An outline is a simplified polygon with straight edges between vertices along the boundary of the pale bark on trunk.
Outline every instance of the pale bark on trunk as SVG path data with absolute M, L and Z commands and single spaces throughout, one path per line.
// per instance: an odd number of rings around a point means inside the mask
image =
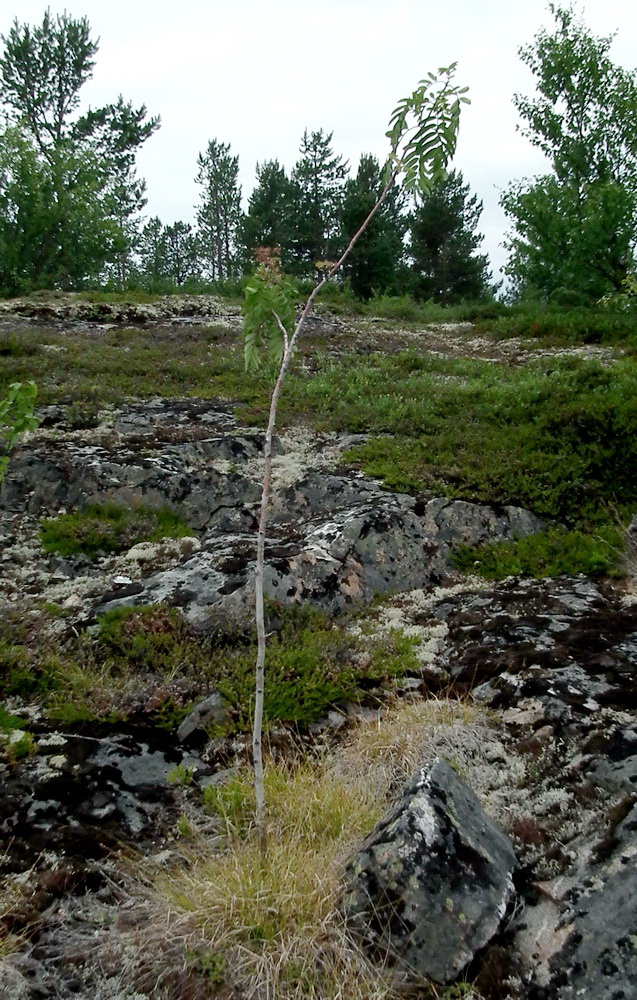
M 352 237 L 340 258 L 316 285 L 305 304 L 291 337 L 276 313 L 275 318 L 281 331 L 284 348 L 278 375 L 271 398 L 263 451 L 264 463 L 257 544 L 255 575 L 255 611 L 257 638 L 257 656 L 255 668 L 255 701 L 252 740 L 255 798 L 255 818 L 262 859 L 264 861 L 267 851 L 267 826 L 264 779 L 263 748 L 263 711 L 264 703 L 266 638 L 264 604 L 265 549 L 272 476 L 272 449 L 279 399 L 284 381 L 297 340 L 319 292 L 343 265 L 358 240 L 382 205 L 396 176 L 394 170 L 383 188 L 376 203 L 360 227 Z

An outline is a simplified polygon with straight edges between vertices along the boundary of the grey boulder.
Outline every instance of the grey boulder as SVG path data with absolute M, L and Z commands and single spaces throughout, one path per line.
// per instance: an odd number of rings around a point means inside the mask
M 457 978 L 479 949 L 485 946 L 496 933 L 515 894 L 511 875 L 517 861 L 508 837 L 485 815 L 477 798 L 448 764 L 438 759 L 415 775 L 395 806 L 372 833 L 358 855 L 348 864 L 343 906 L 348 923 L 370 953 L 440 983 L 448 983 Z

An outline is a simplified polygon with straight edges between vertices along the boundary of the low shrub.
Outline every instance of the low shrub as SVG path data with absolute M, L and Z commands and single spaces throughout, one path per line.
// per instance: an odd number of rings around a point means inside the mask
M 192 534 L 192 530 L 174 510 L 166 507 L 156 509 L 141 505 L 130 508 L 113 503 L 100 504 L 90 504 L 81 510 L 43 521 L 41 525 L 41 541 L 45 552 L 59 554 L 65 557 L 80 553 L 93 557 L 102 554 L 123 552 L 139 541 L 156 541 L 166 537 L 183 537 Z
M 303 383 L 291 381 L 286 403 L 294 412 L 309 411 L 315 422 L 326 428 L 366 434 L 369 438 L 346 455 L 370 475 L 382 478 L 389 488 L 413 493 L 423 490 L 474 501 L 518 504 L 578 528 L 593 521 L 608 502 L 633 505 L 637 499 L 637 369 L 628 358 L 608 367 L 578 358 L 544 359 L 520 368 L 508 369 L 484 362 L 451 360 L 405 352 L 390 356 L 372 356 L 364 362 L 345 360 Z
M 333 623 L 323 614 L 308 608 L 284 609 L 277 606 L 271 613 L 270 627 L 274 632 L 269 641 L 266 656 L 265 718 L 271 724 L 283 722 L 306 727 L 324 715 L 330 707 L 363 698 L 367 689 L 390 681 L 408 671 L 418 669 L 414 640 L 397 631 L 377 642 L 370 656 L 360 657 L 361 643 L 348 632 L 345 623 Z M 200 687 L 217 689 L 227 700 L 232 710 L 232 718 L 225 729 L 248 731 L 252 723 L 256 646 L 252 631 L 232 630 L 226 641 L 223 633 L 202 635 L 193 631 L 178 610 L 158 606 L 115 609 L 101 618 L 93 652 L 98 664 L 112 675 L 160 676 L 166 681 L 180 677 L 195 679 Z M 167 700 L 156 708 L 157 723 L 171 729 L 178 725 L 185 712 L 183 707 Z
M 523 337 L 542 339 L 556 344 L 624 344 L 637 346 L 637 309 L 627 310 L 601 306 L 561 308 L 536 304 L 512 307 L 492 321 L 490 317 L 478 319 L 477 332 L 494 334 L 498 338 Z
M 7 695 L 29 696 L 36 693 L 45 694 L 55 689 L 57 685 L 59 672 L 64 667 L 58 646 L 52 638 L 45 634 L 47 617 L 46 612 L 32 616 L 7 614 L 0 624 L 0 693 Z
M 617 528 L 608 525 L 598 528 L 592 535 L 576 531 L 570 532 L 557 528 L 512 541 L 474 547 L 460 546 L 453 552 L 453 561 L 456 568 L 493 580 L 498 580 L 512 575 L 538 578 L 581 573 L 594 577 L 621 574 L 622 539 Z

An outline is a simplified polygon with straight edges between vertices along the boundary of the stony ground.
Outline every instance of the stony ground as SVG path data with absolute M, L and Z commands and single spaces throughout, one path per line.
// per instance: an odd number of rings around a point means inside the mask
M 372 646 L 396 629 L 412 639 L 413 660 L 390 690 L 376 691 L 370 705 L 335 705 L 304 733 L 281 731 L 273 742 L 274 754 L 322 741 L 337 754 L 355 725 L 379 727 L 419 699 L 468 698 L 477 713 L 471 724 L 443 727 L 428 748 L 455 766 L 510 838 L 517 853 L 516 899 L 497 938 L 466 973 L 478 983 L 471 997 L 552 1000 L 629 998 L 637 988 L 636 917 L 631 889 L 637 845 L 637 600 L 630 580 L 593 582 L 584 578 L 530 581 L 513 578 L 496 585 L 459 576 L 448 559 L 456 542 L 505 537 L 515 526 L 538 530 L 528 512 L 391 495 L 341 462 L 352 437 L 292 428 L 279 436 L 269 586 L 278 599 L 299 595 L 331 612 L 359 608 L 346 624 L 353 638 Z M 174 916 L 165 935 L 166 912 L 133 876 L 125 859 L 133 847 L 160 866 L 179 859 L 184 835 L 183 817 L 218 845 L 219 829 L 200 807 L 204 788 L 227 780 L 247 756 L 244 736 L 209 740 L 196 724 L 188 737 L 150 726 L 103 722 L 70 730 L 53 724 L 37 700 L 14 696 L 7 708 L 31 719 L 36 742 L 32 756 L 1 762 L 5 791 L 0 817 L 7 882 L 0 903 L 5 942 L 0 954 L 0 987 L 15 1000 L 76 997 L 122 1000 L 239 997 L 184 966 L 184 957 L 203 945 L 186 916 Z M 72 431 L 59 407 L 42 411 L 46 424 L 15 457 L 2 492 L 0 600 L 5 615 L 54 604 L 62 609 L 58 635 L 92 628 L 101 609 L 163 598 L 198 620 L 211 603 L 228 610 L 248 595 L 260 467 L 259 433 L 238 421 L 231 402 L 157 399 L 117 405 L 100 413 L 96 427 Z M 132 545 L 125 553 L 93 559 L 44 555 L 38 539 L 39 519 L 99 497 L 128 502 L 158 498 L 184 507 L 197 536 Z M 359 354 L 416 347 L 447 355 L 520 365 L 545 353 L 534 344 L 477 337 L 468 324 L 417 330 L 370 320 L 327 317 L 308 331 L 324 352 L 338 354 L 344 341 Z M 163 315 L 161 305 L 126 314 L 79 312 L 60 299 L 36 313 L 37 323 L 81 323 L 98 337 L 126 322 L 175 324 L 175 330 L 213 318 L 235 336 L 238 314 L 210 300 L 203 318 L 185 301 L 181 315 Z M 563 351 L 613 363 L 614 350 L 588 346 Z M 5 313 L 1 322 L 16 331 L 35 322 L 25 305 L 19 321 Z M 179 767 L 193 779 L 181 784 L 170 779 Z M 369 599 L 384 588 L 387 597 L 368 610 Z M 151 950 L 162 950 L 162 962 L 148 959 Z

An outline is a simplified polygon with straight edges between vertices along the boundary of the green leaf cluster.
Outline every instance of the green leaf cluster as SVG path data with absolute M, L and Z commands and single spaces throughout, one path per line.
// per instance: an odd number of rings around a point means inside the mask
M 444 178 L 446 166 L 455 151 L 460 117 L 461 105 L 470 102 L 466 95 L 468 88 L 455 86 L 451 81 L 457 65 L 453 63 L 450 67 L 438 69 L 438 74 L 430 73 L 419 84 L 410 96 L 401 100 L 390 118 L 389 129 L 386 134 L 391 143 L 390 168 L 403 174 L 403 188 L 417 197 L 424 197 L 435 184 Z
M 122 263 L 134 244 L 135 215 L 145 204 L 145 185 L 135 174 L 135 154 L 140 145 L 158 128 L 159 118 L 146 120 L 146 107 L 134 108 L 120 96 L 116 102 L 78 115 L 81 87 L 91 78 L 98 45 L 91 40 L 88 21 L 65 14 L 55 16 L 47 9 L 40 25 L 31 26 L 15 20 L 7 36 L 1 37 L 5 49 L 0 55 L 0 96 L 8 126 L 0 131 L 0 290 L 10 295 L 43 287 L 77 288 L 102 276 L 109 265 L 121 280 L 126 270 Z
M 243 309 L 244 319 L 244 357 L 246 370 L 254 370 L 260 367 L 263 352 L 273 364 L 279 365 L 284 351 L 285 337 L 291 337 L 295 323 L 295 310 L 297 291 L 295 283 L 281 272 L 277 264 L 262 263 L 245 285 Z
M 514 226 L 506 244 L 511 256 L 507 268 L 518 294 L 559 301 L 567 293 L 580 295 L 580 301 L 595 301 L 606 294 L 622 290 L 623 281 L 634 266 L 634 235 L 637 224 L 637 72 L 624 70 L 608 57 L 613 37 L 594 37 L 576 15 L 572 6 L 548 5 L 555 22 L 553 30 L 541 29 L 531 44 L 520 49 L 520 56 L 536 77 L 537 93 L 533 98 L 515 95 L 514 102 L 523 119 L 522 133 L 548 157 L 553 173 L 509 185 L 500 201 Z
M 33 381 L 11 383 L 6 399 L 0 400 L 0 446 L 6 454 L 0 456 L 0 483 L 4 477 L 9 461 L 8 453 L 23 432 L 34 430 L 40 422 L 34 415 L 34 404 L 38 389 Z

